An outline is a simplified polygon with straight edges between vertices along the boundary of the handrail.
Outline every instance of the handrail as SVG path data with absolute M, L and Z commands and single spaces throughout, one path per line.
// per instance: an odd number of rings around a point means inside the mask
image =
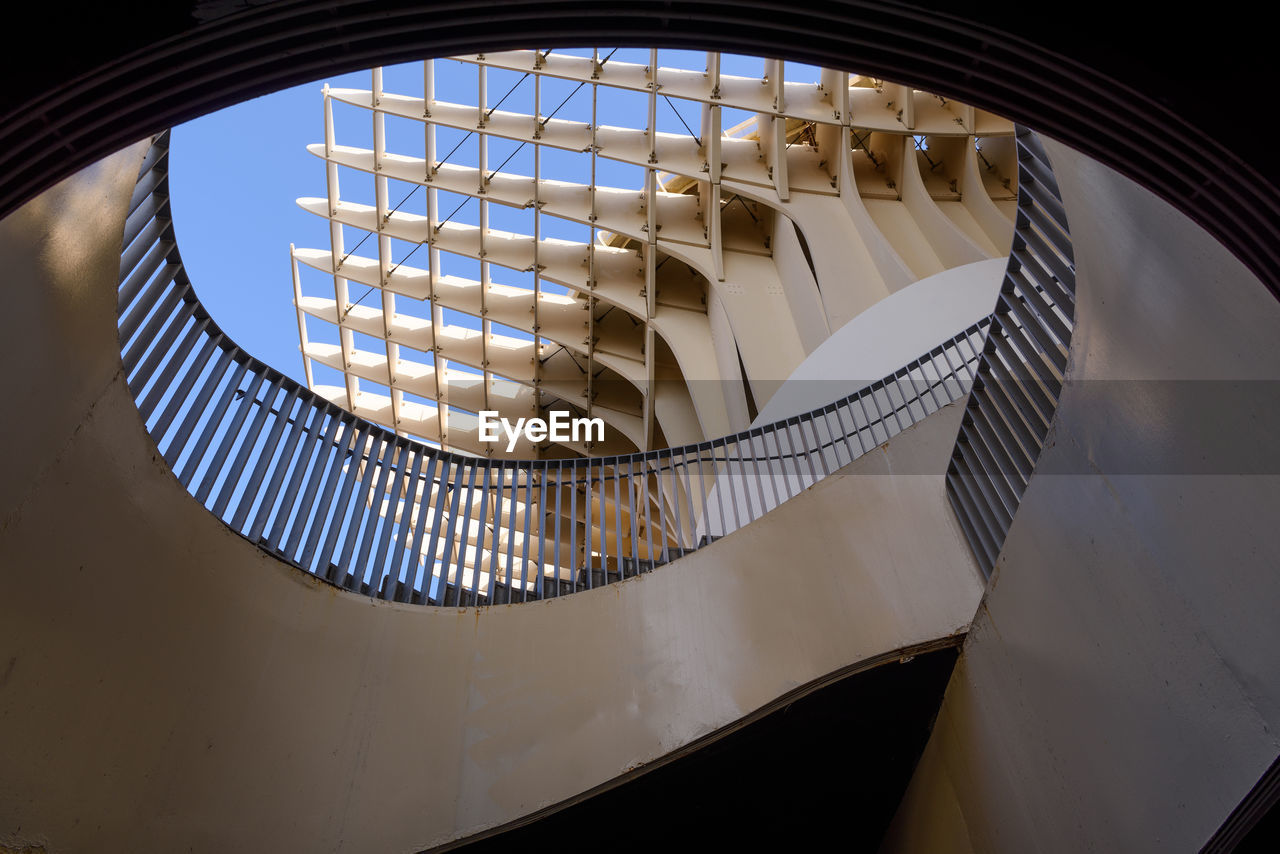
M 990 576 L 1049 432 L 1066 377 L 1075 306 L 1075 263 L 1064 205 L 1047 153 L 1038 137 L 1024 127 L 1015 129 L 1019 169 L 1017 213 L 1011 253 L 986 344 L 947 475 L 947 494 L 972 550 L 984 573 Z
M 179 256 L 168 199 L 168 131 L 156 137 L 142 164 L 123 238 L 118 303 L 122 361 L 139 413 L 166 462 L 188 492 L 239 534 L 302 570 L 350 591 L 397 602 L 454 606 L 493 604 L 549 598 L 589 589 L 654 569 L 747 524 L 969 391 L 989 321 L 984 319 L 890 375 L 822 408 L 722 438 L 645 453 L 581 459 L 490 460 L 434 449 L 353 415 L 243 351 L 222 331 L 198 300 Z

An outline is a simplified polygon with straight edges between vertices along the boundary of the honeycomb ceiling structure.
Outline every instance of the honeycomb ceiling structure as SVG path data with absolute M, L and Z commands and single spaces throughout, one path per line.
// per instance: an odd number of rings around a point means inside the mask
M 776 60 L 683 51 L 602 49 L 515 51 L 454 57 L 372 72 L 369 89 L 324 88 L 324 139 L 308 148 L 327 165 L 324 195 L 298 199 L 300 207 L 329 220 L 330 246 L 292 248 L 298 327 L 308 386 L 358 415 L 440 447 L 475 455 L 529 459 L 622 453 L 700 441 L 744 429 L 803 359 L 850 320 L 889 295 L 945 270 L 1007 254 L 1017 200 L 1013 123 L 970 106 L 891 82 Z M 511 420 L 559 411 L 605 420 L 605 441 L 488 443 L 477 434 L 481 410 L 495 410 Z

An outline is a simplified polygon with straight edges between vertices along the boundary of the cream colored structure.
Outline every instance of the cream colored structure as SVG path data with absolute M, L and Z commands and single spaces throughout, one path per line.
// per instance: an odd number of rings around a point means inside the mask
M 299 206 L 329 220 L 329 248 L 291 248 L 299 332 L 308 385 L 366 419 L 462 452 L 527 459 L 628 452 L 710 439 L 746 428 L 807 356 L 870 306 L 928 276 L 1006 255 L 1016 203 L 1016 158 L 1010 121 L 909 87 L 826 69 L 814 80 L 791 80 L 785 62 L 764 59 L 758 77 L 721 74 L 722 57 L 710 52 L 699 69 L 662 65 L 656 49 L 642 65 L 596 49 L 589 57 L 551 51 L 516 51 L 451 58 L 475 66 L 478 99 L 467 105 L 436 91 L 435 59 L 424 63 L 420 93 L 384 90 L 382 69 L 373 69 L 370 90 L 324 88 L 325 139 L 309 148 L 327 163 L 326 197 L 298 199 Z M 606 420 L 605 442 L 505 446 L 478 440 L 476 413 L 487 408 L 514 420 L 558 409 Z M 371 111 L 373 149 L 340 145 L 334 118 L 335 104 Z M 387 119 L 422 123 L 425 158 L 388 151 Z M 639 99 L 648 109 L 633 128 L 599 123 L 600 104 L 612 97 Z M 544 176 L 544 153 L 551 149 L 586 154 L 584 174 L 573 183 Z M 340 195 L 339 167 L 372 175 L 375 204 L 357 204 Z M 596 182 L 604 159 L 644 170 L 640 186 L 612 187 Z M 499 206 L 526 212 L 527 229 L 519 234 L 489 226 Z M 575 241 L 546 236 L 551 217 L 589 229 L 590 239 Z M 659 117 L 693 112 L 699 111 L 698 126 L 664 133 Z M 335 344 L 309 340 L 308 319 L 339 327 Z M 532 175 L 503 170 L 525 146 L 532 147 Z M 504 94 L 489 85 L 494 71 L 524 75 Z M 342 373 L 342 387 L 315 381 L 315 362 Z M 436 143 L 441 127 L 467 132 L 451 152 Z M 445 322 L 445 309 L 479 317 L 479 330 Z M 449 273 L 457 258 L 478 262 L 479 279 Z M 543 97 L 551 79 L 576 85 L 564 100 Z M 476 167 L 449 162 L 460 146 L 477 146 Z M 754 117 L 724 128 L 724 110 L 746 111 Z M 518 149 L 495 165 L 493 142 Z M 392 180 L 412 189 L 401 199 L 391 192 Z M 363 236 L 349 251 L 344 226 Z M 358 346 L 358 332 L 386 346 Z M 503 284 L 515 271 L 527 284 Z M 462 199 L 443 205 L 442 192 Z

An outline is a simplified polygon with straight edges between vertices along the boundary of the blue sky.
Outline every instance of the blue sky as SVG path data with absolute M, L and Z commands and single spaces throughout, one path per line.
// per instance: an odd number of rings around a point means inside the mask
M 306 150 L 307 144 L 323 142 L 323 85 L 368 89 L 371 73 L 364 71 L 303 84 L 214 113 L 173 129 L 170 182 L 176 232 L 187 270 L 205 306 L 236 342 L 262 360 L 303 382 L 289 263 L 289 245 L 327 249 L 330 239 L 325 221 L 298 208 L 297 197 L 325 195 L 325 164 Z M 436 61 L 436 98 L 457 103 L 475 103 L 477 67 L 452 60 Z M 600 124 L 640 127 L 647 125 L 645 94 L 602 90 L 597 109 Z M 518 73 L 489 70 L 489 104 L 511 91 L 501 109 L 532 112 L 532 78 L 521 81 Z M 372 124 L 370 112 L 336 103 L 335 120 L 337 143 L 371 148 Z M 423 156 L 422 124 L 390 116 L 387 120 L 387 149 L 396 153 Z M 692 102 L 659 100 L 658 130 L 685 133 L 681 118 L 697 133 L 701 108 Z M 586 181 L 587 156 L 566 152 L 543 151 L 543 176 Z M 421 96 L 422 63 L 385 68 L 384 87 L 387 91 Z M 640 187 L 642 169 L 600 159 L 598 184 Z M 373 177 L 344 169 L 340 175 L 341 195 L 345 200 L 372 203 Z M 573 93 L 556 117 L 590 120 L 591 86 Z M 526 212 L 491 205 L 491 227 L 524 232 Z M 544 115 L 572 93 L 576 83 L 543 79 L 542 100 Z M 760 77 L 763 65 L 759 58 L 724 57 L 721 73 Z M 544 235 L 587 240 L 589 228 L 545 217 Z M 704 53 L 660 50 L 659 64 L 702 69 Z M 331 278 L 303 269 L 303 293 L 332 294 Z M 464 141 L 449 161 L 472 166 L 478 160 L 475 135 Z M 478 262 L 445 257 L 445 272 L 478 278 Z M 532 175 L 532 146 L 514 154 L 505 171 Z M 496 139 L 490 141 L 489 168 L 501 164 L 518 144 Z M 464 132 L 439 129 L 437 147 L 441 157 L 463 138 Z M 789 80 L 817 79 L 817 69 L 788 62 L 786 75 Z M 648 50 L 621 49 L 614 59 L 648 64 Z M 446 322 L 478 329 L 479 320 L 449 311 Z M 476 204 L 472 200 L 457 213 L 455 221 L 476 223 Z M 527 285 L 516 272 L 494 270 L 494 281 Z M 390 203 L 399 202 L 413 187 L 391 181 Z M 424 213 L 424 195 L 420 189 L 403 209 Z M 328 340 L 324 323 L 307 326 L 313 340 Z M 722 125 L 727 128 L 749 116 L 726 110 Z M 338 384 L 335 373 L 319 368 L 316 381 Z M 352 248 L 364 232 L 346 229 L 346 248 Z M 396 245 L 393 258 L 401 261 L 413 245 Z M 369 240 L 360 253 L 376 255 L 376 246 Z M 441 212 L 451 211 L 460 198 L 450 204 L 441 198 Z M 590 56 L 590 48 L 560 51 Z M 352 285 L 353 299 L 364 291 Z

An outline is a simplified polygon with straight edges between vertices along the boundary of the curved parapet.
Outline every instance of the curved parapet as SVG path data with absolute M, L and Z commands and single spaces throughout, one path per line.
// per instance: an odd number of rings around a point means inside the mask
M 679 557 L 747 524 L 967 393 L 978 361 L 987 322 L 984 318 L 887 376 L 823 407 L 720 439 L 650 452 L 580 459 L 499 460 L 472 457 L 427 447 L 350 413 L 247 354 L 230 340 L 203 308 L 184 272 L 168 207 L 168 134 L 156 138 L 144 160 L 130 203 L 120 260 L 119 327 L 123 365 L 140 412 L 165 461 L 190 494 L 236 531 L 273 554 L 337 586 L 385 600 L 418 604 L 473 605 L 552 598 L 631 577 Z
M 985 574 L 992 570 L 1048 436 L 1066 378 L 1074 319 L 1076 280 L 1074 252 L 1064 204 L 1045 146 L 1034 133 L 1019 127 L 1017 143 L 1020 194 L 1012 249 L 984 350 L 948 474 L 947 493 Z

